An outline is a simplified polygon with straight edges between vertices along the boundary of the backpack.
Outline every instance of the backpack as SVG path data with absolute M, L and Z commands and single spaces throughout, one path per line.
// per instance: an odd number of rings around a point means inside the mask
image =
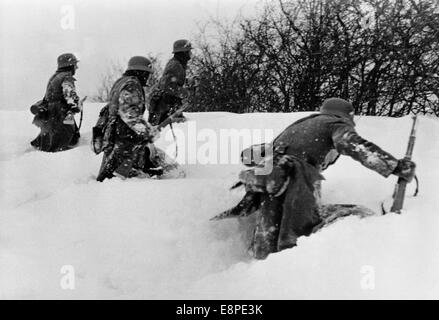
M 35 116 L 32 123 L 38 127 L 42 127 L 49 119 L 48 104 L 44 97 L 43 99 L 38 101 L 30 107 L 30 109 L 31 113 L 35 115 Z
M 103 150 L 103 141 L 104 137 L 105 129 L 108 123 L 109 117 L 109 107 L 107 103 L 101 110 L 99 114 L 99 117 L 96 124 L 92 129 L 92 135 L 91 144 L 92 150 L 96 155 L 100 154 Z
M 35 115 L 40 114 L 38 113 L 43 113 L 48 111 L 48 106 L 47 102 L 45 98 L 42 98 L 44 99 L 38 101 L 31 106 L 30 109 L 31 113 Z

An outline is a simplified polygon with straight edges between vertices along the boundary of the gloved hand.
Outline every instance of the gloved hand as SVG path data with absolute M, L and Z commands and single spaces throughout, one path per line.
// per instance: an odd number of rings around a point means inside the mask
M 415 175 L 415 172 L 416 164 L 412 161 L 404 158 L 399 160 L 397 166 L 393 172 L 393 174 L 407 181 L 407 182 L 411 182 Z

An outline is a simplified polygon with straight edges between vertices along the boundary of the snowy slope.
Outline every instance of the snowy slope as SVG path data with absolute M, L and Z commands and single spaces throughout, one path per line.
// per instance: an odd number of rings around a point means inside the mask
M 439 298 L 439 227 L 438 198 L 439 122 L 437 118 L 420 117 L 414 159 L 417 163 L 421 189 L 418 197 L 407 196 L 403 215 L 388 214 L 363 220 L 347 218 L 308 238 L 301 238 L 297 248 L 270 255 L 266 261 L 252 261 L 246 256 L 245 227 L 236 220 L 210 222 L 209 218 L 241 200 L 242 191 L 228 191 L 242 167 L 238 164 L 218 165 L 186 164 L 187 178 L 177 180 L 113 180 L 100 183 L 94 181 L 102 158 L 90 152 L 89 143 L 91 132 L 101 104 L 86 104 L 81 143 L 76 149 L 56 154 L 29 151 L 29 142 L 38 132 L 32 125 L 30 112 L 0 111 L 0 298 L 141 298 L 156 299 L 229 298 L 233 299 L 356 298 Z M 379 212 L 379 203 L 391 195 L 396 178 L 385 179 L 348 158 L 342 158 L 324 174 L 323 199 L 329 203 L 359 203 Z M 306 114 L 265 114 L 189 113 L 190 123 L 176 125 L 176 129 L 189 135 L 195 124 L 198 132 L 211 128 L 209 135 L 222 129 L 267 128 L 277 134 L 290 123 Z M 399 157 L 403 157 L 411 123 L 410 117 L 395 119 L 362 117 L 357 120 L 359 133 Z M 60 287 L 61 267 L 72 265 L 75 271 L 75 290 L 64 290 Z M 168 141 L 169 133 L 164 131 L 158 145 L 167 150 L 174 150 Z M 180 141 L 179 152 L 190 156 L 189 143 Z M 374 286 L 364 287 L 364 277 L 372 275 Z M 414 191 L 411 184 L 407 191 Z

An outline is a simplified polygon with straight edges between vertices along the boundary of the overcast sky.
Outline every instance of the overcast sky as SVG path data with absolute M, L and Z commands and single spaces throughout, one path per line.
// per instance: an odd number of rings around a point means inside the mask
M 72 52 L 78 55 L 80 62 L 76 77 L 79 94 L 92 94 L 95 90 L 101 74 L 107 67 L 110 61 L 119 61 L 125 64 L 131 55 L 158 54 L 163 62 L 170 58 L 173 41 L 180 38 L 191 38 L 198 30 L 197 25 L 205 23 L 211 16 L 223 19 L 232 19 L 238 15 L 250 16 L 254 14 L 260 1 L 256 0 L 69 0 L 0 0 L 0 109 L 26 109 L 34 102 L 43 97 L 48 78 L 52 75 L 56 68 L 56 59 L 59 54 L 66 52 Z

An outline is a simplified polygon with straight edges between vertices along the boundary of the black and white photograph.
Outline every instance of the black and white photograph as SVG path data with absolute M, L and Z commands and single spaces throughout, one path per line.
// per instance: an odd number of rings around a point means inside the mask
M 255 301 L 282 300 L 439 300 L 439 0 L 0 0 L 0 300 L 152 300 L 179 301 L 169 312 L 182 317 L 264 316 L 264 304 Z M 208 304 L 228 300 L 229 304 Z

